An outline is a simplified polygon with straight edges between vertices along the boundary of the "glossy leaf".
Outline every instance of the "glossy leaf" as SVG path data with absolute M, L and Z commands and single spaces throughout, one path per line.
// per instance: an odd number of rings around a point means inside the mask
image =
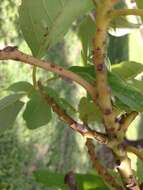
M 10 95 L 0 100 L 0 130 L 4 131 L 5 130 L 11 127 L 12 127 L 13 124 L 18 114 L 22 107 L 23 107 L 24 103 L 18 100 L 22 97 L 22 94 L 12 94 L 14 95 Z
M 87 123 L 96 121 L 97 122 L 101 122 L 101 114 L 99 109 L 92 101 L 85 97 L 84 97 L 82 98 L 81 99 L 79 104 L 79 108 L 78 110 L 80 115 L 80 119 L 85 122 L 87 122 Z
M 118 64 L 112 65 L 112 72 L 116 74 L 123 79 L 128 79 L 133 78 L 137 75 L 143 71 L 143 64 L 131 61 L 125 61 L 123 62 L 122 62 Z
M 38 171 L 34 172 L 34 176 L 37 182 L 44 184 L 47 187 L 52 188 L 56 187 L 54 188 L 68 189 L 66 185 L 64 183 L 64 174 L 52 173 L 47 170 L 36 170 Z M 100 177 L 96 175 L 86 174 L 75 174 L 75 178 L 77 183 L 78 188 L 81 190 L 87 190 L 94 189 L 98 187 L 100 187 L 104 189 L 105 190 L 109 190 L 107 186 L 104 183 Z
M 90 16 L 87 16 L 87 17 L 83 19 L 83 20 L 79 26 L 79 28 L 78 35 L 81 41 L 82 45 L 82 54 L 84 62 L 87 63 L 87 59 L 89 55 L 91 50 L 92 50 L 93 38 L 95 34 L 96 29 L 95 27 L 95 23 Z
M 62 39 L 67 32 L 71 25 L 78 17 L 83 15 L 92 9 L 93 7 L 92 1 L 86 0 L 51 0 L 23 0 L 19 11 L 19 16 L 21 28 L 25 39 L 29 46 L 34 56 L 40 57 L 44 55 L 47 51 L 47 48 L 52 46 L 56 43 Z
M 143 96 L 140 92 L 135 89 L 137 88 L 133 88 L 135 87 L 131 85 L 122 80 L 118 77 L 112 74 L 110 74 L 109 78 L 109 82 L 111 86 L 114 97 L 115 96 L 124 104 L 128 106 L 131 110 L 138 111 L 142 112 L 143 110 Z
M 34 90 L 33 86 L 29 83 L 25 81 L 21 81 L 19 82 L 14 83 L 6 90 L 9 90 L 15 92 L 24 92 L 28 93 L 32 91 L 33 90 Z
M 112 73 L 109 73 L 108 76 L 108 81 L 112 89 L 112 91 L 113 95 L 121 101 L 124 105 L 128 106 L 131 110 L 138 111 L 143 111 L 143 96 L 134 86 L 119 78 L 119 77 Z M 93 83 L 95 79 L 95 71 L 93 66 L 84 67 L 74 66 L 69 69 L 76 73 L 80 75 L 89 82 Z M 91 75 L 90 76 L 90 78 L 87 78 L 87 77 L 88 75 Z
M 23 117 L 26 122 L 28 128 L 31 129 L 35 129 L 44 125 L 48 124 L 51 119 L 51 109 L 45 101 L 38 92 L 34 92 L 30 98 L 30 99 L 27 104 L 26 108 L 24 112 Z

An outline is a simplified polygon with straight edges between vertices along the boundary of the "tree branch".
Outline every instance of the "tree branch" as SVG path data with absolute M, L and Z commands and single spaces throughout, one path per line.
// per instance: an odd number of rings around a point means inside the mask
M 132 146 L 127 145 L 126 148 L 127 151 L 133 153 L 142 161 L 143 161 L 143 156 L 140 151 L 136 148 Z
M 123 144 L 127 145 L 132 146 L 138 149 L 143 148 L 143 139 L 134 140 L 130 140 L 125 138 Z
M 99 143 L 103 144 L 107 144 L 108 143 L 108 139 L 106 135 L 106 134 L 101 133 L 91 129 L 87 126 L 82 124 L 77 123 L 74 119 L 67 114 L 56 102 L 52 97 L 48 96 L 48 94 L 44 92 L 44 90 L 41 83 L 40 84 L 40 80 L 38 83 L 38 86 L 40 90 L 41 94 L 47 103 L 52 109 L 59 117 L 59 118 L 67 124 L 68 124 L 68 126 L 77 132 L 78 132 L 83 136 L 87 138 L 96 139 Z
M 124 136 L 125 132 L 123 134 L 119 131 L 118 130 L 120 126 L 119 122 L 116 122 L 116 116 L 113 110 L 111 99 L 111 92 L 110 88 L 108 84 L 107 75 L 107 70 L 105 62 L 106 53 L 107 49 L 105 46 L 107 42 L 107 33 L 108 29 L 111 19 L 111 13 L 114 13 L 113 6 L 118 1 L 114 0 L 103 0 L 100 4 L 96 9 L 96 32 L 94 42 L 93 41 L 94 51 L 93 62 L 95 66 L 96 72 L 96 85 L 97 95 L 98 99 L 97 100 L 103 115 L 104 122 L 108 136 L 110 141 L 107 146 L 109 146 L 113 152 L 115 156 L 115 158 L 117 162 L 117 168 L 124 184 L 125 189 L 130 190 L 139 190 L 140 188 L 132 170 L 130 160 L 127 156 L 126 150 L 122 149 L 121 145 L 120 145 L 123 138 L 119 138 L 123 136 Z M 92 151 L 91 154 L 92 156 Z
M 103 114 L 103 117 L 106 129 L 109 134 L 114 134 L 117 129 L 119 124 L 115 121 L 115 114 L 113 111 L 111 100 L 111 91 L 107 81 L 107 70 L 105 60 L 106 55 L 107 31 L 109 26 L 110 20 L 108 13 L 112 10 L 113 6 L 116 1 L 109 0 L 105 0 L 101 2 L 96 9 L 96 31 L 95 38 L 93 43 L 94 49 L 93 62 L 95 66 L 96 70 L 96 87 L 98 98 L 98 102 L 101 110 Z
M 139 112 L 133 111 L 132 112 L 125 114 L 125 117 L 123 114 L 123 117 L 121 116 L 122 117 L 120 123 L 121 121 L 120 130 L 125 132 L 126 132 L 126 131 L 135 118 L 137 117 L 138 113 Z
M 69 190 L 78 190 L 76 182 L 75 175 L 71 170 L 70 172 L 68 172 L 65 176 L 64 180 L 65 184 L 67 184 L 69 188 Z
M 137 180 L 131 168 L 131 162 L 129 158 L 127 156 L 125 152 L 125 156 L 120 160 L 121 162 L 117 168 L 121 177 L 122 177 L 122 180 L 126 189 L 129 190 L 140 190 L 140 188 Z
M 55 73 L 63 77 L 65 77 L 71 80 L 76 82 L 85 88 L 89 94 L 90 94 L 94 101 L 95 103 L 96 99 L 96 91 L 94 86 L 93 88 L 93 86 L 78 75 L 70 71 L 65 69 L 62 67 L 55 64 L 49 63 L 51 62 L 41 60 L 27 54 L 25 54 L 20 51 L 15 47 L 14 47 L 9 46 L 1 50 L 0 51 L 0 60 L 9 60 L 9 59 L 23 62 L 27 64 L 28 64 L 39 67 L 44 69 Z
M 119 185 L 118 184 L 115 179 L 115 178 L 110 175 L 108 171 L 100 162 L 96 156 L 95 152 L 95 148 L 91 140 L 89 139 L 87 139 L 86 145 L 88 149 L 88 153 L 91 161 L 92 161 L 93 166 L 101 177 L 102 177 L 104 181 L 116 190 L 123 190 L 123 188 Z
M 143 10 L 141 9 L 120 9 L 116 10 L 111 10 L 113 11 L 109 12 L 109 16 L 111 17 L 112 20 L 114 17 L 121 16 L 129 16 L 130 15 L 141 16 L 142 18 L 143 14 Z
M 37 85 L 36 73 L 37 69 L 36 66 L 33 66 L 32 73 L 32 79 L 34 88 L 36 89 Z

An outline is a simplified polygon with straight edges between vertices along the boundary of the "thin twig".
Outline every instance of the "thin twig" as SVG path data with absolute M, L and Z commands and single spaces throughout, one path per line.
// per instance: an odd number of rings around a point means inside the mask
M 90 157 L 90 159 L 92 162 L 93 166 L 101 177 L 102 177 L 105 182 L 112 187 L 117 190 L 123 190 L 123 188 L 119 185 L 118 184 L 114 177 L 112 177 L 108 171 L 100 162 L 97 157 L 95 153 L 95 148 L 92 142 L 92 140 L 88 139 L 87 140 L 86 145 L 88 149 L 88 153 Z
M 0 51 L 0 60 L 9 60 L 9 59 L 23 62 L 24 63 L 36 66 L 44 69 L 55 73 L 61 76 L 69 79 L 76 82 L 85 88 L 91 96 L 93 99 L 95 103 L 96 100 L 96 91 L 94 86 L 93 86 L 85 80 L 78 75 L 70 71 L 65 69 L 62 67 L 55 64 L 49 63 L 51 62 L 41 60 L 27 54 L 23 53 L 16 48 L 14 47 L 9 46 L 1 50 Z
M 38 84 L 41 94 L 45 100 L 55 113 L 57 113 L 57 114 L 61 120 L 65 122 L 70 127 L 77 132 L 78 132 L 83 136 L 87 138 L 96 139 L 99 143 L 103 144 L 107 144 L 108 143 L 108 139 L 106 135 L 104 134 L 91 129 L 88 126 L 78 123 L 61 108 L 52 97 L 48 96 L 48 94 L 44 92 L 43 86 L 42 85 L 39 80 Z
M 132 146 L 127 145 L 126 148 L 127 151 L 130 152 L 134 153 L 142 162 L 143 160 L 143 156 L 140 151 L 136 148 Z
M 141 16 L 142 18 L 143 14 L 143 10 L 141 9 L 119 9 L 117 10 L 112 10 L 110 13 L 109 11 L 109 15 L 112 19 L 113 18 L 120 16 L 129 16 L 130 15 Z
M 136 177 L 135 176 L 133 170 L 131 168 L 131 161 L 127 156 L 125 151 L 125 155 L 122 159 L 121 161 L 120 159 L 120 163 L 117 168 L 120 175 L 124 184 L 125 189 L 130 190 L 140 190 L 139 184 Z
M 34 88 L 36 89 L 37 85 L 36 73 L 37 69 L 36 66 L 33 66 L 32 75 L 32 79 Z
M 120 130 L 125 131 L 127 130 L 130 125 L 134 120 L 137 116 L 138 114 L 138 112 L 134 111 L 131 112 L 124 115 L 126 116 L 122 115 L 124 116 L 122 117 L 120 123 L 121 121 Z
M 65 184 L 67 184 L 69 188 L 69 190 L 78 190 L 76 181 L 75 177 L 75 173 L 74 175 L 73 171 L 68 172 L 65 176 L 64 180 Z

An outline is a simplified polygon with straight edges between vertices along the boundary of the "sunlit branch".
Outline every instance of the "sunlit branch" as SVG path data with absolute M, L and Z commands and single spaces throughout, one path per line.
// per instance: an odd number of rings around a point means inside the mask
M 3 48 L 5 49 L 0 50 L 0 60 L 13 60 L 20 61 L 24 63 L 39 67 L 44 69 L 55 73 L 61 76 L 69 79 L 75 82 L 76 82 L 85 88 L 89 94 L 90 94 L 94 101 L 96 101 L 96 92 L 94 86 L 93 86 L 86 81 L 78 75 L 70 71 L 65 69 L 62 67 L 55 64 L 51 63 L 47 61 L 41 60 L 27 54 L 20 52 L 22 51 L 17 50 L 17 48 L 8 46 L 9 47 Z
M 114 12 L 113 7 L 114 9 L 114 4 L 118 2 L 115 0 L 103 0 L 96 8 L 96 30 L 95 37 L 93 43 L 94 51 L 93 58 L 93 62 L 95 66 L 96 72 L 96 88 L 98 97 L 97 101 L 100 107 L 102 113 L 105 126 L 108 134 L 111 139 L 111 146 L 110 143 L 108 144 L 113 152 L 118 161 L 118 165 L 117 168 L 122 179 L 125 189 L 130 190 L 139 190 L 140 188 L 137 180 L 131 167 L 131 163 L 130 160 L 127 155 L 126 150 L 122 149 L 122 147 L 120 147 L 120 141 L 124 139 L 119 137 L 123 137 L 125 133 L 123 130 L 123 134 L 122 136 L 122 132 L 118 131 L 119 127 L 120 127 L 118 122 L 116 122 L 116 116 L 113 110 L 113 108 L 111 100 L 111 89 L 108 82 L 107 77 L 107 70 L 105 60 L 106 55 L 107 51 L 107 34 L 110 23 L 110 22 L 112 18 L 111 14 L 115 13 Z M 95 160 L 93 163 L 96 167 L 96 157 L 95 159 L 90 156 L 92 161 L 93 160 Z M 89 155 L 94 155 L 93 152 L 88 152 L 91 154 Z M 127 122 L 127 126 L 130 122 Z M 116 11 L 118 13 L 119 13 L 117 9 Z M 118 189 L 120 188 L 115 188 Z
M 143 156 L 139 150 L 139 149 L 136 148 L 132 146 L 127 145 L 126 147 L 127 151 L 133 153 L 142 161 L 143 161 Z

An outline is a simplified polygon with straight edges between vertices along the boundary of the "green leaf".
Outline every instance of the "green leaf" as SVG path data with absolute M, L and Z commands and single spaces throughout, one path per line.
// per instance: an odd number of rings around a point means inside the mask
M 78 35 L 82 43 L 82 49 L 83 49 L 82 53 L 83 59 L 85 62 L 86 63 L 87 63 L 87 59 L 89 55 L 91 50 L 92 50 L 92 46 L 93 42 L 92 41 L 95 34 L 96 29 L 95 26 L 95 22 L 90 18 L 92 17 L 89 16 L 85 17 L 79 26 L 79 28 Z
M 143 1 L 141 0 L 136 0 L 138 7 L 138 8 L 143 9 Z
M 110 190 L 109 189 L 105 184 L 102 179 L 102 178 L 97 175 L 89 174 L 76 174 L 76 179 L 77 183 L 81 190 L 83 189 L 84 190 L 88 190 L 92 189 L 99 188 L 102 190 L 102 189 L 106 190 Z
M 118 64 L 113 65 L 112 68 L 112 72 L 114 73 L 123 79 L 128 79 L 133 78 L 137 75 L 143 71 L 143 64 L 131 61 L 126 61 L 122 62 Z
M 108 81 L 112 89 L 112 92 L 114 96 L 120 100 L 123 104 L 127 106 L 132 110 L 142 112 L 143 110 L 143 95 L 132 85 L 123 80 L 114 74 L 112 73 L 108 73 Z M 89 82 L 94 83 L 95 77 L 95 71 L 94 66 L 82 67 L 76 66 L 74 66 L 70 68 L 70 70 L 80 75 L 86 80 Z M 90 76 L 90 78 L 86 78 L 88 77 L 86 76 Z M 88 72 L 88 75 L 87 74 Z
M 45 186 L 50 188 L 55 187 L 63 189 L 66 189 L 67 185 L 66 187 L 66 184 L 64 184 L 64 175 L 57 173 L 52 173 L 47 170 L 36 170 L 38 171 L 34 172 L 34 176 L 37 182 L 41 183 L 41 184 L 45 185 Z
M 66 99 L 59 97 L 58 93 L 53 89 L 47 86 L 47 87 L 44 88 L 44 89 L 48 96 L 52 97 L 57 104 L 69 114 L 72 115 L 70 114 L 75 114 L 77 111 L 76 110 Z
M 0 100 L 0 110 L 4 109 L 10 105 L 11 105 L 21 98 L 23 95 L 24 94 L 14 94 L 10 95 Z
M 99 109 L 92 101 L 85 97 L 84 97 L 82 98 L 81 99 L 79 104 L 79 108 L 78 110 L 80 115 L 80 119 L 85 122 L 87 122 L 87 123 L 96 121 L 97 122 L 101 122 L 101 114 Z
M 143 93 L 143 81 L 141 80 L 131 79 L 133 80 L 128 80 L 127 82 L 131 85 L 135 87 L 142 95 Z
M 26 122 L 28 128 L 31 129 L 35 129 L 44 125 L 48 124 L 51 119 L 51 109 L 45 101 L 38 92 L 34 92 L 31 96 L 30 99 L 27 104 L 26 108 L 24 112 L 23 117 Z
M 116 97 L 115 98 L 115 104 L 113 102 L 114 107 L 115 106 L 114 109 L 120 114 L 122 111 L 129 112 L 131 111 L 130 107 L 125 104 Z
M 25 81 L 22 81 L 14 83 L 9 87 L 8 87 L 7 91 L 8 90 L 15 92 L 24 92 L 28 93 L 32 91 L 33 90 L 34 90 L 33 86 L 29 83 Z
M 67 189 L 67 187 L 64 183 L 64 175 L 62 174 L 49 172 L 48 170 L 36 170 L 38 171 L 34 172 L 34 176 L 37 182 L 41 183 L 47 187 L 51 188 L 55 187 L 56 188 Z M 87 190 L 94 189 L 98 187 L 102 187 L 105 190 L 109 190 L 107 186 L 105 185 L 103 181 L 100 177 L 96 175 L 86 174 L 75 174 L 75 178 L 77 183 L 78 188 L 81 190 Z
M 59 98 L 59 106 L 63 108 L 63 109 L 67 111 L 67 113 L 71 114 L 75 114 L 77 111 L 67 100 L 63 98 Z
M 110 74 L 109 77 L 109 82 L 111 86 L 112 90 L 114 96 L 118 98 L 122 103 L 126 105 L 132 110 L 142 112 L 143 110 L 143 96 L 139 91 L 134 88 L 135 87 L 122 80 L 117 76 L 113 74 Z
M 84 66 L 86 67 L 80 66 L 73 66 L 69 68 L 69 70 L 79 75 L 89 82 L 90 83 L 94 85 L 95 85 L 95 70 L 93 66 L 89 65 L 90 66 Z
M 5 130 L 11 127 L 12 127 L 13 124 L 18 114 L 22 107 L 23 107 L 24 103 L 18 100 L 22 97 L 22 94 L 12 94 L 14 95 L 10 95 L 0 100 L 0 130 L 4 131 Z
M 93 7 L 92 1 L 86 0 L 32 0 L 23 0 L 19 11 L 19 18 L 21 27 L 24 37 L 30 48 L 34 56 L 40 57 L 44 55 L 47 51 L 47 48 L 52 46 L 63 38 L 72 24 L 78 17 L 83 15 L 92 9 Z

